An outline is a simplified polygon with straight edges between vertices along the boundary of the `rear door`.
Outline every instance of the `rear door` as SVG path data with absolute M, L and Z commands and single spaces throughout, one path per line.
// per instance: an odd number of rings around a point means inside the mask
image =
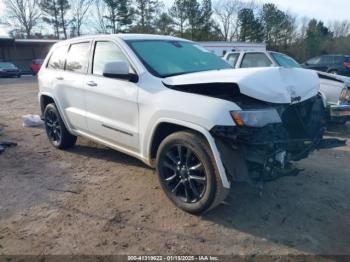
M 91 44 L 90 40 L 81 42 L 72 43 L 69 47 L 67 54 L 65 69 L 64 74 L 57 75 L 56 79 L 60 83 L 60 87 L 57 91 L 57 96 L 60 100 L 60 104 L 64 107 L 64 110 L 71 127 L 78 130 L 87 131 L 86 114 L 85 92 L 84 87 L 85 80 L 87 72 Z
M 86 120 L 83 112 L 85 109 L 81 87 L 82 87 L 83 82 L 79 82 L 80 78 L 71 73 L 68 73 L 65 69 L 66 65 L 67 53 L 70 47 L 67 43 L 67 45 L 58 46 L 52 53 L 44 73 L 40 75 L 40 80 L 42 84 L 50 93 L 54 93 L 56 104 L 67 123 L 72 129 L 86 129 Z M 72 53 L 70 50 L 70 54 L 72 57 Z
M 139 148 L 138 139 L 139 139 L 138 128 L 138 106 L 137 101 L 138 89 L 138 85 L 127 80 L 104 77 L 103 72 L 104 65 L 109 62 L 121 60 L 126 62 L 130 65 L 129 60 L 117 43 L 107 40 L 95 41 L 94 43 L 90 73 L 85 80 L 87 115 L 87 121 L 90 134 L 105 141 L 110 142 L 118 146 L 122 146 L 136 152 Z M 130 71 L 135 73 L 131 66 Z

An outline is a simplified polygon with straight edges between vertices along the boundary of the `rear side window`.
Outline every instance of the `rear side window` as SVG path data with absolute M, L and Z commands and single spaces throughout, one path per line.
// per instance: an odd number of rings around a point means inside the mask
M 103 75 L 103 70 L 106 63 L 118 61 L 124 61 L 129 64 L 128 60 L 117 45 L 111 42 L 105 41 L 98 41 L 100 42 L 96 42 L 95 47 L 93 63 L 93 68 L 92 73 L 95 75 Z
M 239 56 L 239 53 L 233 53 L 229 55 L 228 54 L 227 62 L 233 67 L 235 67 Z
M 321 60 L 321 57 L 314 57 L 316 58 L 312 58 L 307 61 L 307 64 L 314 65 L 319 64 Z
M 320 64 L 332 64 L 333 62 L 333 60 L 331 56 L 322 56 L 320 62 Z
M 64 68 L 65 60 L 66 56 L 67 46 L 59 46 L 61 47 L 57 47 L 53 52 L 49 60 L 47 67 L 51 69 L 59 70 L 63 70 Z
M 90 44 L 89 42 L 83 42 L 85 43 L 81 43 L 73 44 L 71 45 L 69 51 L 68 50 L 66 69 L 67 71 L 71 71 L 79 73 L 86 73 L 87 71 L 89 58 Z
M 344 62 L 346 62 L 346 57 L 340 56 L 334 56 L 334 63 L 336 64 L 340 64 Z
M 246 54 L 245 54 L 242 62 L 241 65 L 242 68 L 261 67 L 268 67 L 272 66 L 272 63 L 268 57 L 263 53 L 248 53 Z
M 350 56 L 346 56 L 345 58 L 345 62 L 350 62 Z

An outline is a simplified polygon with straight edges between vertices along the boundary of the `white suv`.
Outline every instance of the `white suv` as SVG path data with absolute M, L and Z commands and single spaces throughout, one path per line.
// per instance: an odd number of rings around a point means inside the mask
M 198 214 L 216 206 L 226 197 L 232 181 L 247 181 L 253 183 L 272 180 L 278 177 L 298 173 L 289 162 L 305 158 L 312 151 L 318 148 L 345 145 L 342 141 L 322 140 L 324 130 L 322 101 L 318 94 L 319 81 L 316 73 L 301 69 L 266 68 L 233 70 L 230 65 L 193 42 L 173 37 L 129 34 L 83 37 L 57 43 L 49 53 L 39 73 L 39 98 L 48 137 L 54 146 L 61 149 L 73 146 L 77 136 L 83 136 L 140 159 L 147 164 L 157 169 L 161 186 L 170 200 L 185 211 Z

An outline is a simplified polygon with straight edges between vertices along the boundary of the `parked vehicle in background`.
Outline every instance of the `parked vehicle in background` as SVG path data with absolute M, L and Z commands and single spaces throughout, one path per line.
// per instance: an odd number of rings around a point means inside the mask
M 9 62 L 0 62 L 0 77 L 21 77 L 21 73 L 19 69 L 13 64 Z
M 175 205 L 188 212 L 199 214 L 212 208 L 225 199 L 233 182 L 244 181 L 259 183 L 290 175 L 295 175 L 300 171 L 293 167 L 291 161 L 297 161 L 307 157 L 315 149 L 344 146 L 346 142 L 335 139 L 324 139 L 324 109 L 322 99 L 318 94 L 319 80 L 315 71 L 301 69 L 257 68 L 233 70 L 229 64 L 196 43 L 175 37 L 137 34 L 87 36 L 59 42 L 52 48 L 39 72 L 39 99 L 48 138 L 54 147 L 62 149 L 74 146 L 78 135 L 86 137 L 138 158 L 150 166 L 156 168 L 161 186 L 167 196 Z
M 305 68 L 320 71 L 326 72 L 332 74 L 337 74 L 346 76 L 350 76 L 350 56 L 342 55 L 324 55 L 316 57 L 310 59 L 303 64 L 301 65 Z
M 255 43 L 235 42 L 230 42 L 214 41 L 211 41 L 207 42 L 198 42 L 201 46 L 205 48 L 214 54 L 215 54 L 220 57 L 222 57 L 227 53 L 237 51 L 251 51 L 255 50 L 262 51 L 266 50 L 266 44 L 262 43 Z
M 44 60 L 45 59 L 34 59 L 31 64 L 30 67 L 30 69 L 33 75 L 36 75 L 39 71 Z
M 350 92 L 348 86 L 345 82 L 346 78 L 322 72 L 317 72 L 320 79 L 320 93 L 322 94 L 326 109 L 327 109 L 328 120 L 333 122 L 344 123 L 350 120 Z M 276 52 L 266 51 L 243 51 L 241 52 L 237 52 L 227 53 L 224 58 L 229 64 L 235 68 L 264 67 L 273 67 L 296 68 L 301 68 L 301 65 L 292 58 L 284 54 Z

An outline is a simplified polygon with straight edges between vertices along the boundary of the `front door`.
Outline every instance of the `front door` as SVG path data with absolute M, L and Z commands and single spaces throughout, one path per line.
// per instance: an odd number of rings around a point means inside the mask
M 87 123 L 90 134 L 105 141 L 113 143 L 119 146 L 127 147 L 129 149 L 135 151 L 139 149 L 138 120 L 138 107 L 137 100 L 138 88 L 137 84 L 122 79 L 108 78 L 103 76 L 103 68 L 106 63 L 121 60 L 129 62 L 125 55 L 116 43 L 109 41 L 96 41 L 94 44 L 94 51 L 91 66 L 91 73 L 86 78 L 85 83 L 86 93 Z

